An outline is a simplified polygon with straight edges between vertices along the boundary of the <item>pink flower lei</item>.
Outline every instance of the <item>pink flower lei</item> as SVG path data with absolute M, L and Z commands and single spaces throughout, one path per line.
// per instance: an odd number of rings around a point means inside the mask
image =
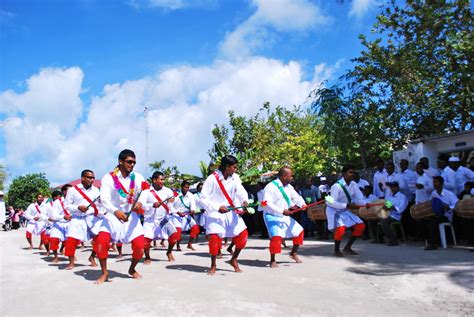
M 132 172 L 130 175 L 130 180 L 131 178 L 129 192 L 127 198 L 127 192 L 126 194 L 125 189 L 119 180 L 117 176 L 119 172 L 119 168 L 117 166 L 111 174 L 112 177 L 114 182 L 114 186 L 115 188 L 118 192 L 121 197 L 126 198 L 129 204 L 133 203 L 133 199 L 135 191 L 135 174 Z

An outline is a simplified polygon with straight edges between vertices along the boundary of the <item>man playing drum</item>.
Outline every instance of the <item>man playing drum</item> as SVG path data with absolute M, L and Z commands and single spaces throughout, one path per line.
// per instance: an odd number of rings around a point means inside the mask
M 392 230 L 391 224 L 395 222 L 400 222 L 402 214 L 406 209 L 408 204 L 408 200 L 404 194 L 400 192 L 400 187 L 398 182 L 392 182 L 388 184 L 390 188 L 391 192 L 390 197 L 386 200 L 390 201 L 392 206 L 389 208 L 384 206 L 383 208 L 390 212 L 390 216 L 380 222 L 384 234 L 387 238 L 387 246 L 394 246 L 398 245 L 396 234 Z

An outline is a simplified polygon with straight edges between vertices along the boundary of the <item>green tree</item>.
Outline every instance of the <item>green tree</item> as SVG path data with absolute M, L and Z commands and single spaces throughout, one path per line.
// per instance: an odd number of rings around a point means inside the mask
M 8 204 L 17 207 L 25 209 L 30 203 L 34 202 L 38 193 L 45 195 L 50 195 L 50 184 L 46 177 L 44 173 L 37 173 L 33 174 L 27 174 L 23 176 L 19 176 L 13 180 L 9 188 L 8 195 Z
M 472 62 L 474 38 L 471 4 L 469 0 L 408 0 L 403 2 L 390 0 L 378 17 L 373 29 L 374 39 L 370 40 L 364 35 L 360 36 L 361 42 L 365 48 L 359 57 L 353 60 L 356 66 L 346 74 L 352 83 L 362 86 L 368 92 L 365 96 L 392 115 L 387 125 L 393 130 L 389 132 L 393 138 L 393 144 L 397 148 L 406 143 L 407 139 L 420 137 L 436 133 L 450 132 L 473 129 L 474 110 L 472 88 L 474 71 Z
M 154 170 L 152 171 L 159 171 L 163 172 L 165 179 L 165 186 L 173 188 L 180 188 L 181 181 L 187 180 L 193 183 L 202 179 L 196 175 L 186 174 L 180 173 L 176 165 L 170 166 L 165 166 L 166 162 L 163 160 L 160 161 L 156 161 L 148 165 Z
M 5 166 L 0 164 L 0 190 L 3 191 L 4 189 L 4 183 L 6 179 L 7 173 L 6 175 L 6 170 Z

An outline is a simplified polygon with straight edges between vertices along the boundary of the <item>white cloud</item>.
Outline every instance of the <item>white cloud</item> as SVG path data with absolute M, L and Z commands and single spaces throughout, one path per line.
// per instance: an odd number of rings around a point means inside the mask
M 355 17 L 358 19 L 360 19 L 365 16 L 365 15 L 371 8 L 372 7 L 376 5 L 376 0 L 353 0 L 349 14 L 350 17 Z
M 81 170 L 87 168 L 94 169 L 99 177 L 115 166 L 117 153 L 125 147 L 136 150 L 138 162 L 137 169 L 145 172 L 145 119 L 143 115 L 144 106 L 148 106 L 149 144 L 149 162 L 163 159 L 169 164 L 175 164 L 184 172 L 198 173 L 198 160 L 208 160 L 207 151 L 212 143 L 211 131 L 213 124 L 227 123 L 227 110 L 234 109 L 238 114 L 253 115 L 265 101 L 284 106 L 290 106 L 303 103 L 310 90 L 314 89 L 322 80 L 331 75 L 331 68 L 323 64 L 316 66 L 312 78 L 307 79 L 300 64 L 294 61 L 283 63 L 277 60 L 260 57 L 254 57 L 242 62 L 218 61 L 206 67 L 181 66 L 165 70 L 152 77 L 105 86 L 101 95 L 93 97 L 84 122 L 74 129 L 73 134 L 63 131 L 64 121 L 69 120 L 69 111 L 77 106 L 81 86 L 63 91 L 52 89 L 41 97 L 43 103 L 37 103 L 41 108 L 50 101 L 56 111 L 57 99 L 67 100 L 61 105 L 67 110 L 61 112 L 62 118 L 57 120 L 40 120 L 36 111 L 23 107 L 25 98 L 29 98 L 38 87 L 47 87 L 61 74 L 81 73 L 79 84 L 82 80 L 82 71 L 78 68 L 44 70 L 28 79 L 28 83 L 36 81 L 35 85 L 28 85 L 28 90 L 12 99 L 8 99 L 12 93 L 8 91 L 0 95 L 1 104 L 7 97 L 11 108 L 19 109 L 17 115 L 11 115 L 5 124 L 7 151 L 5 164 L 15 170 L 44 171 L 53 182 L 58 183 L 77 178 Z M 77 76 L 62 76 L 62 86 L 68 87 L 77 85 Z
M 306 0 L 253 0 L 256 10 L 252 15 L 231 32 L 227 33 L 225 38 L 220 47 L 221 56 L 233 59 L 244 58 L 250 56 L 260 49 L 273 44 L 275 35 L 274 30 L 282 32 L 295 31 L 303 31 L 312 30 L 319 26 L 331 23 L 332 18 L 323 14 L 317 5 Z

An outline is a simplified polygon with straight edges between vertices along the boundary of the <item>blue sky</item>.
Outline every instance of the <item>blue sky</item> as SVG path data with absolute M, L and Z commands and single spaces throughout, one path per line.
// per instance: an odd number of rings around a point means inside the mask
M 350 59 L 356 57 L 361 48 L 357 36 L 361 33 L 368 34 L 379 9 L 375 0 L 336 1 L 284 0 L 221 1 L 215 0 L 91 0 L 51 1 L 3 0 L 0 4 L 0 43 L 1 47 L 0 112 L 3 128 L 0 132 L 0 161 L 7 166 L 10 178 L 28 172 L 44 171 L 54 183 L 76 178 L 82 168 L 94 168 L 98 174 L 105 173 L 111 167 L 121 146 L 135 148 L 139 157 L 145 154 L 143 107 L 148 105 L 150 118 L 161 124 L 149 123 L 151 136 L 147 161 L 164 160 L 186 172 L 198 172 L 197 161 L 207 159 L 206 153 L 212 141 L 209 131 L 213 124 L 226 122 L 226 110 L 235 109 L 244 114 L 254 114 L 263 101 L 289 106 L 304 102 L 308 92 L 325 80 L 334 81 L 350 64 Z M 146 172 L 144 159 L 139 171 Z

